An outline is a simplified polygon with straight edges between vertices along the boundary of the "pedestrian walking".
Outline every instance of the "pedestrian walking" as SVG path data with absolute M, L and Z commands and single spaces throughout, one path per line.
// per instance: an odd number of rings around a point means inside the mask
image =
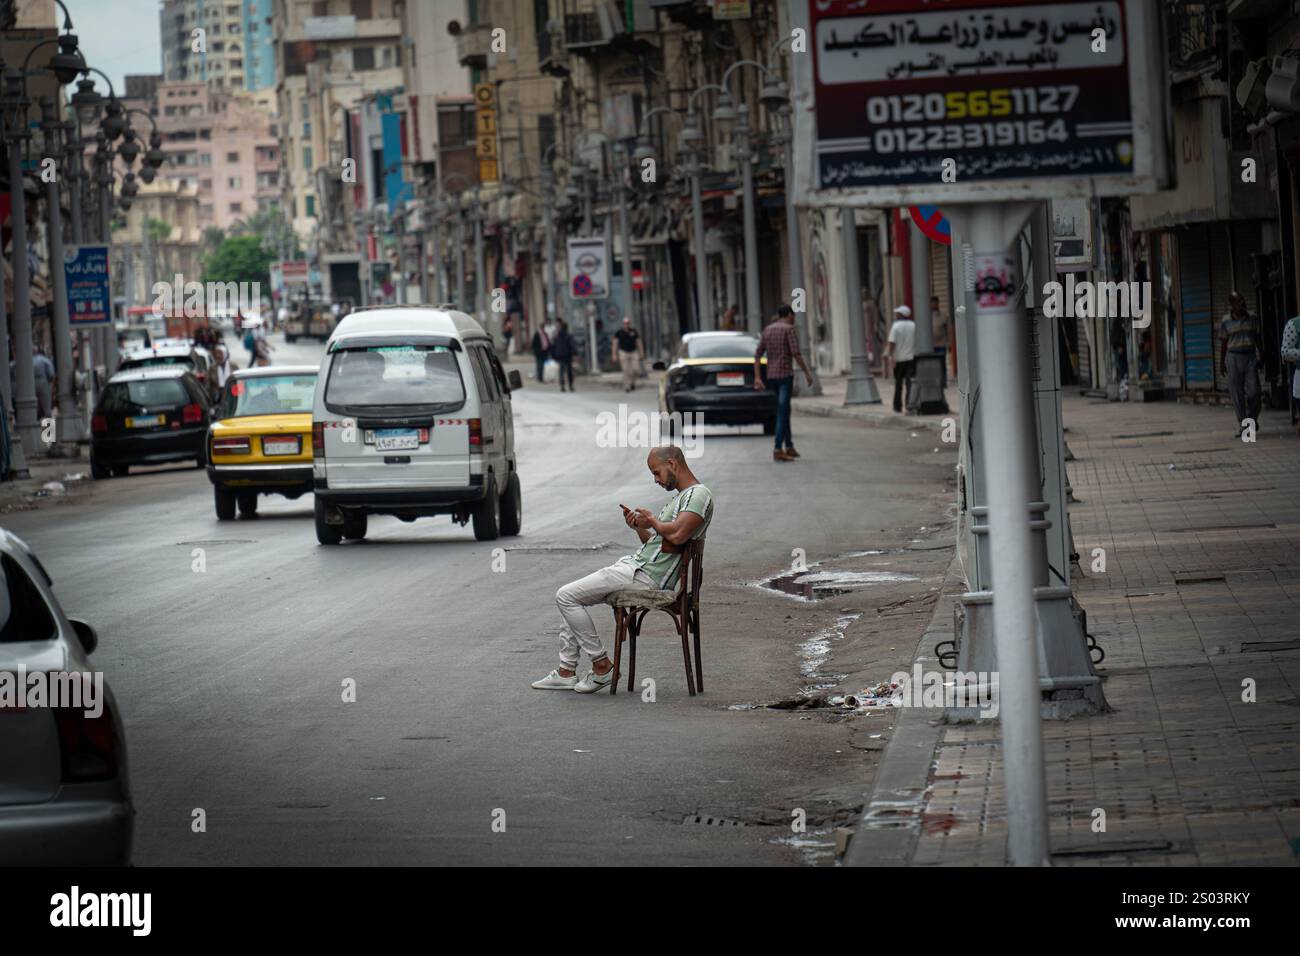
M 214 370 L 216 385 L 219 390 L 224 388 L 233 371 L 225 346 L 218 345 L 214 351 Z
M 1246 418 L 1254 421 L 1257 430 L 1261 403 L 1260 398 L 1259 370 L 1262 353 L 1262 342 L 1258 318 L 1248 311 L 1244 297 L 1234 290 L 1230 297 L 1230 312 L 1221 319 L 1222 343 L 1220 353 L 1220 366 L 1226 370 L 1229 391 L 1237 419 L 1236 436 L 1240 436 L 1245 429 Z
M 555 326 L 557 330 L 551 345 L 551 357 L 555 359 L 559 365 L 559 377 L 561 392 L 565 391 L 565 379 L 567 374 L 568 382 L 568 391 L 574 391 L 573 357 L 576 353 L 576 346 L 564 320 L 560 318 Z
M 1284 329 L 1281 345 L 1280 357 L 1283 362 L 1292 363 L 1293 367 L 1291 394 L 1294 403 L 1300 403 L 1300 315 L 1290 319 Z M 1297 435 L 1300 436 L 1300 419 L 1296 420 Z
M 932 296 L 930 300 L 930 311 L 933 333 L 933 352 L 941 356 L 941 389 L 946 390 L 948 378 L 947 365 L 947 358 L 950 330 L 948 317 L 942 308 L 938 296 Z
M 531 341 L 531 350 L 534 356 L 536 364 L 536 378 L 539 383 L 543 383 L 545 365 L 551 349 L 551 341 L 545 327 L 541 326 L 535 331 Z
M 790 461 L 800 457 L 793 445 L 790 421 L 791 417 L 790 406 L 793 387 L 795 362 L 803 370 L 809 385 L 813 385 L 813 377 L 800 352 L 794 325 L 794 313 L 788 305 L 780 305 L 774 320 L 764 329 L 755 352 L 754 363 L 754 389 L 775 391 L 777 398 L 777 412 L 773 460 L 779 462 Z M 765 354 L 767 359 L 765 383 L 761 360 Z
M 739 307 L 736 305 L 732 305 L 723 313 L 721 330 L 726 331 L 735 331 L 739 312 Z
M 887 356 L 893 361 L 895 385 L 893 400 L 893 408 L 896 413 L 901 413 L 910 401 L 911 387 L 915 372 L 915 325 L 910 307 L 901 304 L 894 311 L 894 320 L 889 331 Z
M 507 356 L 511 353 L 511 343 L 514 332 L 513 322 L 512 318 L 508 314 L 503 323 L 502 332 L 505 344 L 505 352 Z
M 713 494 L 692 474 L 680 447 L 663 445 L 651 450 L 646 463 L 657 485 L 676 495 L 655 516 L 646 508 L 630 509 L 620 504 L 625 524 L 635 531 L 641 543 L 640 549 L 609 566 L 561 587 L 556 594 L 556 603 L 564 622 L 561 631 L 560 666 L 530 685 L 536 689 L 572 690 L 581 693 L 592 693 L 610 686 L 615 674 L 588 608 L 606 603 L 619 591 L 632 588 L 672 590 L 676 584 L 684 544 L 705 536 L 713 514 Z M 580 681 L 576 673 L 581 650 L 587 652 L 592 670 Z
M 52 416 L 53 402 L 53 389 L 55 377 L 55 368 L 53 362 L 37 347 L 33 345 L 33 368 L 38 418 L 47 419 Z
M 622 370 L 623 382 L 625 393 L 634 390 L 644 356 L 644 347 L 638 332 L 633 328 L 630 317 L 623 317 L 621 328 L 615 334 L 613 353 L 613 360 Z

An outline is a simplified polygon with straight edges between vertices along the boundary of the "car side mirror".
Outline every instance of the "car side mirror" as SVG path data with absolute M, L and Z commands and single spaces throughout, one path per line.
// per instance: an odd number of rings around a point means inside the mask
M 655 361 L 652 365 L 652 369 L 656 371 L 664 371 L 667 367 L 664 361 Z
M 508 383 L 512 392 L 523 387 L 523 381 L 520 372 L 517 370 L 511 370 L 508 374 Z
M 88 623 L 78 618 L 68 618 L 86 654 L 93 653 L 97 647 L 99 642 L 97 631 Z

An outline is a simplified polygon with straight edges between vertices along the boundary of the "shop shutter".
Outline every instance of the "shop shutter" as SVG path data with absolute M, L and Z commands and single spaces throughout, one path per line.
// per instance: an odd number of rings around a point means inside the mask
M 1178 234 L 1180 327 L 1182 334 L 1182 348 L 1184 387 L 1189 390 L 1208 390 L 1214 388 L 1213 329 L 1211 291 L 1211 270 L 1209 260 L 1209 239 L 1207 226 L 1191 226 Z

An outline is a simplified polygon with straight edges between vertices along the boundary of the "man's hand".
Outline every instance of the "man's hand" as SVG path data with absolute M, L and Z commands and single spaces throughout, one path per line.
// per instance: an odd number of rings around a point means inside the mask
M 754 380 L 753 389 L 762 391 L 766 389 L 766 386 L 761 376 L 755 374 Z
M 637 512 L 624 508 L 623 512 L 624 520 L 628 527 L 636 529 L 638 517 Z
M 655 520 L 650 511 L 644 508 L 637 508 L 632 512 L 633 522 L 633 527 L 645 529 L 653 529 Z

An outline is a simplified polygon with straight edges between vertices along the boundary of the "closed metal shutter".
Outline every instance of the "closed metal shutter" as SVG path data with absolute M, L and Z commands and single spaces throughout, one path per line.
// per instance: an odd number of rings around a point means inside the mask
M 1210 390 L 1214 388 L 1213 321 L 1212 289 L 1208 229 L 1203 226 L 1192 226 L 1178 233 L 1180 327 L 1182 335 L 1182 347 L 1184 387 L 1190 390 Z

